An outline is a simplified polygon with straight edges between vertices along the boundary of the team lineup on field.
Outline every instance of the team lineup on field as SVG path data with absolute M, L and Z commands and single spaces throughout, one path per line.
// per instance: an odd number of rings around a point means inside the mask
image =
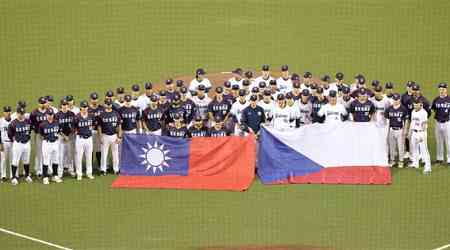
M 35 167 L 33 172 L 47 185 L 50 180 L 60 183 L 66 170 L 70 176 L 81 180 L 83 175 L 83 158 L 85 163 L 85 176 L 93 180 L 93 162 L 97 161 L 101 175 L 106 175 L 109 149 L 112 157 L 112 172 L 118 175 L 121 142 L 124 135 L 138 133 L 187 138 L 192 137 L 218 137 L 234 135 L 243 136 L 253 132 L 257 137 L 261 126 L 270 126 L 278 130 L 288 130 L 314 123 L 371 122 L 388 130 L 389 165 L 402 168 L 407 160 L 411 168 L 419 168 L 420 159 L 424 164 L 424 174 L 431 173 L 431 162 L 427 144 L 428 118 L 434 113 L 437 149 L 436 162 L 444 163 L 444 149 L 447 145 L 449 133 L 448 123 L 449 119 L 450 99 L 447 94 L 447 83 L 438 83 L 438 95 L 431 104 L 421 93 L 419 84 L 411 81 L 406 82 L 406 92 L 401 94 L 393 92 L 394 84 L 390 82 L 383 84 L 374 79 L 368 87 L 364 75 L 357 74 L 351 84 L 344 83 L 344 73 L 335 73 L 335 80 L 326 74 L 318 81 L 313 80 L 311 72 L 306 72 L 301 76 L 295 73 L 290 74 L 288 65 L 281 66 L 281 77 L 273 78 L 269 65 L 262 65 L 260 77 L 253 78 L 253 72 L 238 68 L 232 71 L 233 77 L 214 90 L 203 69 L 197 69 L 193 80 L 189 84 L 180 80 L 166 79 L 163 90 L 158 90 L 149 82 L 145 82 L 143 94 L 138 84 L 131 85 L 131 94 L 122 87 L 107 91 L 102 102 L 98 93 L 91 93 L 88 101 L 80 101 L 78 108 L 72 95 L 67 95 L 60 101 L 58 107 L 54 107 L 52 95 L 38 98 L 38 107 L 28 113 L 25 101 L 19 101 L 15 109 L 5 105 L 3 116 L 0 121 L 1 133 L 1 177 L 3 182 L 9 178 L 14 186 L 19 182 L 19 164 L 23 163 L 23 175 L 26 182 L 33 182 L 31 164 Z M 32 145 L 36 151 L 34 162 L 30 159 Z M 447 147 L 447 162 L 450 155 Z

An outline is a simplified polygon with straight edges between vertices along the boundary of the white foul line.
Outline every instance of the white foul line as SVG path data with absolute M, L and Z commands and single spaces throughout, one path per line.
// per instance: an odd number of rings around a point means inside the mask
M 2 228 L 0 228 L 0 232 L 3 232 L 8 234 L 26 239 L 40 243 L 46 245 L 50 246 L 63 250 L 74 250 L 69 248 L 68 248 L 55 244 L 41 240 L 28 236 L 10 231 Z
M 231 72 L 221 72 L 221 74 L 229 74 L 233 72 Z
M 449 248 L 450 248 L 450 244 L 446 245 L 445 245 L 441 247 L 433 249 L 434 250 L 443 250 Z

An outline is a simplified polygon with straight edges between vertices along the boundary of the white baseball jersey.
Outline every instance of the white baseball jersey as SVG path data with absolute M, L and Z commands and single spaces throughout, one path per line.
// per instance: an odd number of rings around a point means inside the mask
M 197 108 L 197 114 L 201 116 L 203 120 L 204 119 L 208 119 L 208 107 L 209 103 L 213 100 L 211 98 L 205 95 L 203 99 L 201 99 L 197 96 L 193 96 L 192 100 L 195 104 Z
M 344 100 L 342 96 L 337 98 L 337 103 L 341 103 L 340 104 L 344 105 L 345 108 L 348 109 L 351 103 L 351 101 L 352 103 L 354 99 L 351 97 L 350 96 L 348 100 Z
M 1 141 L 4 142 L 10 142 L 10 140 L 8 136 L 7 137 L 7 132 L 9 124 L 13 121 L 11 117 L 11 119 L 12 120 L 8 121 L 3 117 L 1 118 L 0 119 L 0 123 L 1 137 Z
M 311 102 L 304 103 L 300 101 L 298 103 L 299 114 L 300 124 L 301 125 L 311 124 L 312 122 L 312 116 L 311 118 L 312 110 L 312 106 Z
M 273 80 L 275 79 L 271 76 L 270 75 L 268 79 L 265 79 L 261 76 L 260 76 L 258 77 L 254 80 L 254 84 L 257 84 L 254 86 L 258 86 L 260 82 L 265 82 L 267 87 L 268 86 L 269 86 L 271 80 Z
M 374 97 L 369 99 L 372 101 L 374 105 L 376 110 L 375 114 L 375 118 L 374 120 L 378 126 L 383 126 L 387 125 L 387 122 L 384 116 L 385 112 L 385 111 L 391 104 L 388 98 L 384 95 L 383 95 L 381 100 L 378 100 Z
M 230 112 L 233 116 L 234 115 L 239 123 L 241 122 L 242 112 L 249 104 L 249 102 L 247 101 L 244 103 L 239 102 L 241 101 L 236 101 L 236 102 L 232 104 Z
M 295 101 L 292 106 L 287 105 L 288 108 L 292 110 L 290 110 L 291 114 L 291 119 L 290 126 L 291 128 L 295 128 L 296 127 L 296 123 L 295 119 L 299 119 L 300 115 L 300 112 L 299 107 L 297 101 Z
M 328 96 L 330 91 L 333 90 L 337 92 L 338 92 L 338 88 L 336 84 L 331 83 L 327 89 L 324 88 L 323 91 L 324 89 L 324 96 Z
M 11 115 L 11 120 L 13 120 L 17 119 L 17 112 L 13 112 Z M 25 119 L 29 119 L 30 117 L 30 113 L 25 113 L 24 116 Z
M 292 90 L 292 82 L 290 77 L 287 79 L 285 79 L 281 77 L 277 79 L 277 86 L 281 93 L 286 93 Z
M 337 103 L 334 105 L 330 105 L 332 104 L 328 103 L 321 107 L 321 108 L 318 113 L 319 116 L 325 116 L 325 123 L 334 122 L 342 122 L 342 121 L 341 117 L 347 115 L 347 111 L 345 107 L 341 104 Z
M 52 106 L 51 106 L 49 107 L 53 110 L 54 114 L 58 113 L 58 109 L 56 107 Z
M 80 111 L 79 107 L 75 106 L 74 106 L 70 109 L 71 113 L 72 111 L 76 116 Z
M 302 90 L 306 89 L 311 92 L 311 88 L 305 84 L 303 83 L 301 83 L 300 88 Z
M 270 100 L 271 101 L 267 103 L 262 100 L 260 101 L 256 104 L 262 108 L 263 108 L 266 119 L 267 121 L 267 118 L 272 117 L 273 111 L 276 105 L 274 101 Z
M 417 111 L 413 110 L 411 115 L 411 119 L 410 130 L 415 131 L 413 130 L 422 131 L 426 130 L 427 126 L 426 126 L 428 119 L 428 113 L 422 108 L 421 110 Z
M 139 108 L 141 112 L 143 111 L 149 106 L 150 102 L 150 98 L 145 95 L 146 94 L 139 96 L 138 99 L 137 99 L 135 104 L 137 108 Z
M 291 121 L 289 120 L 295 119 L 294 117 L 294 113 L 292 112 L 292 108 L 286 106 L 282 108 L 278 105 L 274 108 L 273 113 L 272 124 L 275 129 L 282 130 L 289 129 L 291 126 Z
M 244 79 L 240 79 L 238 82 L 233 76 L 232 78 L 228 79 L 228 82 L 230 82 L 231 86 L 236 85 L 238 85 L 241 90 L 242 86 L 242 83 Z
M 211 82 L 210 83 L 209 79 L 205 78 L 201 81 L 200 82 L 196 79 L 198 78 L 194 78 L 190 83 L 189 88 L 190 91 L 196 91 L 198 86 L 201 85 L 203 85 L 208 89 L 212 87 Z

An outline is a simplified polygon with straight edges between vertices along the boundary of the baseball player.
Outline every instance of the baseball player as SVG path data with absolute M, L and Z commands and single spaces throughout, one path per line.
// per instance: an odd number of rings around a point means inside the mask
M 162 90 L 159 93 L 159 104 L 158 102 L 159 108 L 160 106 L 163 110 L 167 111 L 169 108 L 171 103 L 170 103 L 166 97 L 166 91 Z
M 354 99 L 350 96 L 350 88 L 347 86 L 342 86 L 341 89 L 341 95 L 342 96 L 338 97 L 338 102 L 344 105 L 344 106 L 347 110 L 349 108 L 351 103 L 352 103 Z
M 101 162 L 101 142 L 100 144 L 101 139 L 99 134 L 97 133 L 98 125 L 97 123 L 99 115 L 104 112 L 104 106 L 100 105 L 98 100 L 99 96 L 96 92 L 94 92 L 90 94 L 90 100 L 89 104 L 88 111 L 89 114 L 94 117 L 94 128 L 92 132 L 93 148 L 93 152 L 95 152 L 95 156 L 97 161 L 98 167 L 100 166 Z M 108 94 L 112 94 L 112 92 Z
M 196 111 L 197 115 L 201 116 L 203 121 L 208 119 L 208 106 L 212 100 L 205 94 L 206 88 L 202 83 L 200 86 L 199 84 L 197 91 L 197 95 L 192 98 L 193 102 L 194 102 L 196 107 Z
M 311 98 L 312 110 L 311 116 L 312 120 L 312 123 L 323 123 L 324 121 L 324 116 L 319 116 L 318 113 L 321 108 L 326 104 L 328 103 L 328 101 L 323 94 L 323 89 L 322 87 L 318 87 L 316 90 L 316 95 Z
M 273 127 L 278 130 L 286 130 L 290 129 L 292 121 L 296 119 L 293 115 L 291 108 L 287 107 L 285 97 L 284 95 L 280 93 L 277 97 L 277 104 L 273 111 L 272 120 Z
M 231 83 L 227 81 L 225 81 L 223 85 L 224 94 L 223 92 L 223 98 L 231 103 L 234 103 L 235 99 L 236 99 L 233 93 L 233 91 Z M 236 90 L 239 90 L 239 85 L 235 85 L 237 84 L 233 85 L 237 87 Z
M 390 102 L 391 106 L 393 103 L 393 98 L 392 100 L 393 95 L 393 91 L 394 85 L 392 82 L 386 82 L 385 87 L 385 92 L 386 96 Z
M 281 68 L 281 75 L 277 80 L 277 87 L 282 94 L 283 92 L 283 94 L 288 92 L 291 91 L 292 87 L 292 82 L 289 73 L 289 69 L 288 65 L 282 65 Z
M 288 108 L 291 109 L 291 113 L 293 120 L 291 120 L 290 125 L 291 128 L 295 128 L 299 126 L 299 122 L 300 114 L 298 104 L 293 98 L 293 96 L 291 92 L 287 92 L 285 96 L 287 109 Z
M 261 107 L 264 110 L 265 122 L 266 125 L 269 125 L 269 120 L 272 116 L 276 103 L 272 100 L 272 92 L 269 90 L 267 89 L 263 91 L 263 99 L 256 104 Z
M 244 127 L 251 129 L 252 132 L 256 135 L 258 135 L 261 125 L 265 123 L 266 121 L 265 111 L 262 107 L 257 104 L 258 100 L 257 96 L 253 95 L 250 98 L 250 104 L 242 111 L 241 118 L 241 124 L 245 125 Z M 238 129 L 242 132 L 247 132 L 242 130 L 242 126 Z
M 183 87 L 187 89 L 184 84 L 184 81 L 180 79 L 176 80 L 176 91 L 177 91 L 179 92 L 182 87 L 183 89 Z
M 444 148 L 446 148 L 447 161 L 447 165 L 450 166 L 450 150 L 449 139 L 450 135 L 449 120 L 450 98 L 447 92 L 447 83 L 439 83 L 438 87 L 439 89 L 439 96 L 433 100 L 431 108 L 435 114 L 435 125 L 436 151 L 436 163 L 441 165 L 444 161 Z
M 132 100 L 132 96 L 128 94 L 124 96 L 124 105 L 120 108 L 118 112 L 121 118 L 121 126 L 123 133 L 128 134 L 135 134 L 139 131 L 141 127 L 140 118 L 140 114 L 139 109 L 131 105 Z
M 365 88 L 361 88 L 359 89 L 358 90 L 358 96 L 356 100 L 355 100 L 350 104 L 349 111 L 352 115 L 352 118 L 354 122 L 367 122 L 371 121 L 376 110 L 374 105 L 368 98 L 367 90 Z
M 330 84 L 330 89 L 331 89 L 335 90 L 339 92 L 338 90 L 344 86 L 349 87 L 348 85 L 344 83 L 344 74 L 341 72 L 337 72 L 335 76 L 335 82 L 331 83 Z
M 224 137 L 230 135 L 229 131 L 227 131 L 224 127 L 224 123 L 222 119 L 222 116 L 219 115 L 214 118 L 214 124 L 212 128 L 210 129 L 209 133 L 210 137 Z
M 231 108 L 230 113 L 234 118 L 235 122 L 235 128 L 234 130 L 236 134 L 239 134 L 240 133 L 239 129 L 238 124 L 241 123 L 241 119 L 243 110 L 249 105 L 249 103 L 246 99 L 246 94 L 247 94 L 245 90 L 241 89 L 239 92 L 239 100 L 232 104 Z
M 242 81 L 242 85 L 241 89 L 243 89 L 249 92 L 250 91 L 250 87 L 251 83 L 249 80 L 245 79 Z
M 277 82 L 276 80 L 272 80 L 269 82 L 269 86 L 272 94 L 272 97 L 275 101 L 277 98 L 277 96 L 279 92 L 279 90 L 277 86 Z
M 121 106 L 120 104 L 116 102 L 115 98 L 114 93 L 112 90 L 108 90 L 105 95 L 105 100 L 112 100 L 110 101 L 114 104 L 112 104 L 112 108 L 114 111 L 118 111 L 118 110 Z
M 242 84 L 244 79 L 243 80 L 242 73 L 243 75 L 243 71 L 241 68 L 237 68 L 231 72 L 233 76 L 227 81 L 232 85 L 237 85 L 241 88 L 242 88 Z
M 301 97 L 299 101 L 298 100 L 299 117 L 297 127 L 307 125 L 312 123 L 312 110 L 313 110 L 312 106 L 310 93 L 308 89 L 303 89 L 301 93 Z
M 389 162 L 390 166 L 395 165 L 395 159 L 398 154 L 398 168 L 403 168 L 404 150 L 404 136 L 403 129 L 409 124 L 407 124 L 409 112 L 400 102 L 401 96 L 395 92 L 392 96 L 393 101 L 393 105 L 387 108 L 384 114 L 385 117 L 388 121 L 389 127 L 388 136 Z
M 209 120 L 213 121 L 215 117 L 220 116 L 222 117 L 222 120 L 226 122 L 228 118 L 231 107 L 231 104 L 223 99 L 223 88 L 221 87 L 217 87 L 215 91 L 217 93 L 216 94 L 213 100 L 209 103 L 208 108 Z
M 329 92 L 329 102 L 321 107 L 317 114 L 319 116 L 324 118 L 325 123 L 333 123 L 340 122 L 344 121 L 346 116 L 347 116 L 347 111 L 345 107 L 341 104 L 337 102 L 337 93 L 334 89 Z
M 383 93 L 383 88 L 378 83 L 374 88 L 374 97 L 370 98 L 370 101 L 374 104 L 375 108 L 374 120 L 378 127 L 385 127 L 387 124 L 387 122 L 384 115 L 385 111 L 391 104 L 389 100 Z
M 46 116 L 48 109 L 45 108 L 46 102 L 46 101 L 45 97 L 40 97 L 38 100 L 38 108 L 32 111 L 30 115 L 30 119 L 34 133 L 35 152 L 35 156 L 34 163 L 35 172 L 38 176 L 39 178 L 42 174 L 42 139 L 40 135 L 39 134 L 39 128 L 42 122 L 46 121 L 47 117 Z
M 254 80 L 254 82 L 258 84 L 263 81 L 265 82 L 267 86 L 269 85 L 270 81 L 275 80 L 271 75 L 270 70 L 270 66 L 266 64 L 263 64 L 261 68 L 261 75 Z
M 150 98 L 150 105 L 143 111 L 142 118 L 142 123 L 144 131 L 148 134 L 159 135 L 161 135 L 161 130 L 164 124 L 163 123 L 163 116 L 165 111 L 162 108 L 158 107 L 158 97 L 154 95 L 153 94 Z
M 184 123 L 182 115 L 178 113 L 174 114 L 173 119 L 174 120 L 173 125 L 168 125 L 163 131 L 163 135 L 174 137 L 182 138 L 186 138 L 190 137 L 188 129 L 186 127 L 185 123 Z
M 250 83 L 250 87 L 254 87 L 252 86 L 258 83 L 258 81 L 257 83 L 253 77 L 254 76 L 253 72 L 249 70 L 249 71 L 244 72 L 244 80 L 248 80 L 251 84 Z
M 49 96 L 45 96 L 45 97 L 47 101 L 47 108 L 49 108 L 53 110 L 53 111 L 55 115 L 58 111 L 58 108 L 57 108 L 53 105 L 54 99 L 52 95 L 47 95 Z
M 145 93 L 139 96 L 136 102 L 136 105 L 142 113 L 149 105 L 150 103 L 150 98 L 153 94 L 153 87 L 151 82 L 147 82 L 144 84 L 145 92 Z
M 169 107 L 166 111 L 166 113 L 164 117 L 165 118 L 164 120 L 166 124 L 169 124 L 174 122 L 174 118 L 175 114 L 179 114 L 182 116 L 183 120 L 184 123 L 186 119 L 186 110 L 183 108 L 181 100 L 181 95 L 177 92 L 174 96 L 174 98 L 171 103 Z
M 186 117 L 186 124 L 190 124 L 193 119 L 195 114 L 196 106 L 194 102 L 189 98 L 187 97 L 188 93 L 188 89 L 186 87 L 182 87 L 181 86 L 179 94 L 180 92 L 182 106 L 185 111 Z
M 21 100 L 17 102 L 16 108 L 22 107 L 22 108 L 26 109 L 26 102 Z M 11 120 L 15 120 L 17 117 L 17 113 L 18 112 L 14 111 L 11 116 Z M 30 113 L 26 113 L 24 114 L 26 119 L 29 119 L 30 117 Z
M 331 78 L 329 75 L 325 75 L 321 77 L 322 85 L 323 90 L 324 88 L 324 96 L 328 97 L 329 93 L 330 90 L 335 90 L 337 93 L 338 91 L 336 86 L 336 89 L 330 89 L 330 84 Z
M 105 111 L 99 115 L 98 120 L 98 134 L 101 135 L 101 175 L 106 176 L 107 167 L 108 151 L 111 146 L 111 150 L 113 167 L 114 174 L 119 174 L 119 144 L 122 139 L 121 118 L 120 114 L 112 109 L 112 101 L 109 99 L 105 99 Z
M 59 123 L 61 133 L 65 135 L 59 137 L 59 161 L 60 171 L 58 175 L 61 179 L 63 176 L 63 168 L 67 168 L 70 176 L 75 177 L 75 170 L 73 164 L 75 144 L 75 139 L 73 135 L 73 124 L 75 116 L 73 112 L 69 110 L 68 102 L 64 99 L 60 101 L 61 109 L 57 114 L 56 112 L 55 118 Z
M 431 173 L 431 165 L 429 152 L 427 147 L 427 143 L 425 143 L 427 130 L 428 113 L 423 108 L 423 104 L 419 98 L 413 97 L 413 104 L 414 108 L 411 114 L 411 122 L 410 126 L 411 134 L 411 139 L 412 161 L 410 167 L 419 168 L 419 161 L 421 160 L 425 163 L 423 173 L 427 175 Z
M 402 94 L 401 98 L 401 102 L 402 104 L 408 111 L 409 112 L 408 117 L 411 118 L 411 114 L 413 109 L 413 101 L 412 103 L 413 97 L 413 93 L 412 86 L 416 83 L 412 81 L 407 81 L 406 86 L 406 92 Z M 405 141 L 405 153 L 404 157 L 406 158 L 410 158 L 410 132 L 408 128 L 406 128 L 403 130 Z
M 89 104 L 85 101 L 80 101 L 80 112 L 74 119 L 75 146 L 75 161 L 77 180 L 82 180 L 82 162 L 83 156 L 85 157 L 86 171 L 86 175 L 88 179 L 94 179 L 92 172 L 92 164 L 93 142 L 93 132 L 95 124 L 95 116 L 89 113 Z
M 197 137 L 207 137 L 209 136 L 209 132 L 207 127 L 204 125 L 204 121 L 201 116 L 197 115 L 198 116 L 195 116 L 193 125 L 189 128 L 189 133 L 192 138 Z
M 293 74 L 292 78 L 293 84 L 293 88 L 291 92 L 288 93 L 291 93 L 294 100 L 295 101 L 299 101 L 301 98 L 301 94 L 302 90 L 301 89 L 301 85 L 299 81 L 293 79 L 297 79 L 298 74 L 297 76 L 295 76 Z
M 189 91 L 196 91 L 198 86 L 201 84 L 205 85 L 206 91 L 207 94 L 212 86 L 211 83 L 206 77 L 206 73 L 204 69 L 200 68 L 196 70 L 196 74 L 194 79 L 190 82 L 189 89 Z
M 2 144 L 2 150 L 0 150 L 0 173 L 1 179 L 3 182 L 7 180 L 6 173 L 6 167 L 7 165 L 9 169 L 10 168 L 12 156 L 12 143 L 8 136 L 8 128 L 12 121 L 11 114 L 12 110 L 10 106 L 5 106 L 3 109 L 3 117 L 0 118 L 0 134 L 1 132 L 0 140 Z M 9 178 L 11 178 L 12 177 L 11 170 L 10 171 Z
M 12 144 L 11 176 L 12 174 L 11 182 L 14 186 L 18 184 L 18 168 L 21 160 L 22 161 L 25 173 L 25 179 L 29 184 L 32 180 L 30 173 L 30 168 L 31 142 L 30 144 L 31 136 L 32 124 L 30 120 L 25 118 L 25 108 L 21 107 L 18 107 L 16 112 L 17 114 L 17 118 L 11 122 L 8 128 L 8 137 Z
M 49 166 L 52 166 L 52 181 L 57 183 L 61 183 L 62 181 L 58 174 L 62 170 L 59 170 L 59 156 L 60 152 L 59 139 L 60 136 L 64 137 L 68 140 L 67 136 L 63 134 L 58 121 L 55 119 L 55 115 L 52 109 L 48 109 L 46 114 L 47 120 L 41 123 L 39 127 L 39 133 L 42 139 L 42 150 L 43 172 L 43 184 L 49 184 Z
M 134 84 L 131 86 L 131 90 L 132 104 L 133 106 L 137 107 L 137 100 L 140 95 L 140 86 L 138 84 Z
M 175 94 L 179 92 L 176 91 L 176 88 L 173 79 L 170 78 L 165 81 L 165 85 L 166 97 L 169 102 L 172 102 L 173 99 Z
M 71 95 L 67 95 L 65 98 L 66 102 L 67 100 L 69 111 L 70 111 L 75 114 L 75 115 L 79 113 L 80 111 L 79 107 L 75 106 L 74 101 L 74 97 Z

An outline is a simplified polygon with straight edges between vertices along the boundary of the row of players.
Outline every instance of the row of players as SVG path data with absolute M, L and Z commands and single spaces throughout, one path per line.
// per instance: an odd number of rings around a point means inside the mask
M 238 89 L 228 81 L 223 86 L 215 89 L 215 95 L 212 99 L 207 95 L 208 88 L 200 82 L 191 92 L 179 81 L 167 80 L 165 90 L 158 92 L 153 91 L 151 83 L 145 83 L 145 93 L 139 96 L 139 85 L 132 85 L 132 95 L 126 95 L 123 87 L 117 90 L 117 99 L 112 91 L 108 91 L 105 96 L 105 105 L 99 105 L 99 94 L 91 93 L 89 102 L 81 101 L 80 108 L 76 107 L 72 96 L 67 96 L 61 101 L 60 112 L 53 106 L 51 97 L 39 97 L 39 107 L 27 116 L 23 101 L 18 104 L 17 113 L 11 115 L 11 108 L 5 107 L 5 116 L 1 119 L 2 133 L 2 178 L 6 177 L 5 165 L 7 158 L 11 159 L 11 176 L 13 184 L 17 182 L 17 169 L 21 160 L 24 164 L 25 180 L 31 181 L 29 162 L 30 152 L 31 129 L 34 133 L 36 146 L 35 173 L 44 176 L 44 182 L 48 183 L 49 173 L 53 173 L 53 180 L 61 182 L 63 166 L 68 168 L 71 175 L 81 179 L 81 163 L 84 154 L 86 158 L 87 177 L 92 179 L 92 151 L 96 152 L 96 157 L 100 164 L 101 173 L 106 175 L 106 164 L 108 149 L 112 147 L 113 168 L 116 174 L 119 170 L 118 149 L 123 133 L 134 133 L 144 131 L 150 133 L 181 137 L 194 136 L 225 136 L 235 133 L 240 134 L 249 130 L 258 133 L 261 124 L 267 123 L 281 130 L 317 122 L 341 121 L 348 119 L 358 122 L 374 121 L 389 124 L 389 139 L 392 161 L 398 153 L 400 167 L 402 166 L 404 138 L 411 138 L 411 143 L 406 143 L 406 147 L 413 145 L 413 167 L 418 167 L 418 161 L 421 157 L 426 163 L 426 173 L 430 169 L 424 149 L 418 150 L 426 145 L 426 121 L 431 112 L 429 103 L 420 93 L 420 87 L 410 81 L 407 86 L 408 91 L 402 96 L 390 93 L 383 94 L 382 86 L 373 82 L 373 91 L 365 86 L 365 79 L 360 75 L 355 77 L 356 87 L 352 92 L 348 85 L 343 83 L 343 74 L 338 73 L 334 84 L 338 90 L 331 89 L 325 95 L 326 85 L 319 86 L 304 79 L 302 83 L 296 81 L 296 77 L 291 77 L 292 90 L 284 94 L 271 80 L 266 87 L 261 81 L 258 88 L 250 89 L 244 85 Z M 435 118 L 439 124 L 448 123 L 449 102 L 446 92 L 447 84 L 439 84 L 440 95 L 433 103 L 432 107 L 436 113 Z M 439 147 L 437 160 L 443 160 L 443 149 L 439 158 Z M 418 109 L 413 111 L 413 99 Z M 388 83 L 385 89 L 391 89 L 392 84 Z M 414 154 L 415 148 L 422 155 Z M 273 100 L 276 95 L 276 105 Z

